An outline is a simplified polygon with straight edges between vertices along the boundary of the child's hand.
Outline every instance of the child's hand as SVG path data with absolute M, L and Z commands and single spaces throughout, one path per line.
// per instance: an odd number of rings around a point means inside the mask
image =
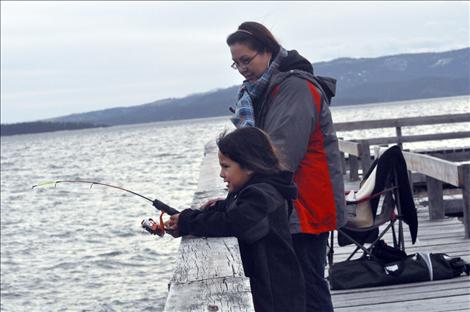
M 165 231 L 169 234 L 176 238 L 181 236 L 179 233 L 178 229 L 178 225 L 179 213 L 178 214 L 172 215 L 169 220 L 167 220 L 164 224 Z

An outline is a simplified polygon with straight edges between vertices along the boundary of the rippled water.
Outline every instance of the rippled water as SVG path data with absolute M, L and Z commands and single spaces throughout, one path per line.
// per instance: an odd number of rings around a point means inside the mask
M 470 96 L 461 96 L 459 97 L 428 99 L 388 103 L 371 104 L 356 106 L 333 107 L 332 112 L 333 118 L 335 122 L 384 119 L 406 117 L 416 117 L 432 115 L 457 114 L 470 113 Z M 402 127 L 402 135 L 411 135 L 465 131 L 470 130 L 470 122 L 463 123 L 428 125 L 416 127 Z M 410 143 L 403 143 L 404 149 L 428 149 L 448 147 L 470 147 L 470 139 L 453 139 L 444 141 L 433 141 Z M 382 129 L 360 130 L 344 132 L 337 135 L 347 139 L 362 139 L 378 137 L 396 136 L 395 129 L 391 128 Z
M 161 238 L 149 235 L 140 228 L 142 218 L 157 216 L 153 207 L 146 201 L 126 193 L 96 185 L 91 190 L 88 185 L 62 184 L 31 190 L 32 185 L 42 181 L 61 179 L 89 179 L 120 185 L 152 198 L 159 198 L 177 208 L 188 207 L 196 190 L 199 170 L 205 143 L 230 124 L 224 118 L 217 119 L 159 123 L 131 126 L 6 137 L 2 138 L 1 150 L 1 308 L 5 311 L 127 311 L 162 310 L 166 296 L 168 282 L 172 272 L 179 240 L 168 236 Z
M 190 206 L 196 187 L 205 144 L 223 130 L 231 127 L 225 118 L 211 118 L 198 120 L 156 123 L 108 128 L 3 137 L 1 141 L 1 311 L 159 311 L 163 309 L 169 280 L 172 275 L 179 240 L 168 236 L 161 238 L 149 235 L 140 228 L 142 218 L 158 216 L 150 204 L 140 198 L 116 190 L 95 185 L 91 190 L 88 185 L 62 184 L 31 190 L 32 185 L 43 181 L 63 179 L 88 179 L 120 185 L 152 198 L 158 198 L 180 209 Z M 346 107 L 332 107 L 335 121 L 345 121 L 470 112 L 470 97 L 457 97 L 444 99 L 403 102 Z M 357 138 L 361 136 L 394 135 L 390 133 L 369 131 L 342 133 L 344 138 Z M 453 125 L 439 131 L 460 131 L 470 129 L 468 123 Z M 446 146 L 470 146 L 467 139 L 445 142 Z M 424 127 L 418 133 L 435 132 L 435 127 Z

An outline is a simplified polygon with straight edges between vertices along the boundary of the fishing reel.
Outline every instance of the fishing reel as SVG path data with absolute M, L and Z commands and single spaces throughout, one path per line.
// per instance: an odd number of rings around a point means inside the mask
M 143 228 L 153 235 L 157 235 L 161 237 L 164 236 L 165 232 L 163 217 L 164 214 L 173 215 L 179 213 L 179 211 L 169 206 L 162 202 L 157 199 L 155 199 L 152 203 L 155 208 L 161 212 L 159 220 L 159 223 L 155 222 L 154 220 L 150 218 L 146 220 L 142 220 L 141 224 Z
M 160 216 L 160 221 L 161 222 L 157 223 L 151 218 L 142 220 L 141 225 L 145 230 L 154 235 L 157 235 L 161 237 L 165 235 L 164 223 L 162 217 L 164 213 L 162 212 Z

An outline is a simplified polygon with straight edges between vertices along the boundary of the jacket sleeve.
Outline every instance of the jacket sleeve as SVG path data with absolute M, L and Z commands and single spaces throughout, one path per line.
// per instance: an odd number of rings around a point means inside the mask
M 270 106 L 270 110 L 265 123 L 267 125 L 264 130 L 269 133 L 275 146 L 279 149 L 282 154 L 284 161 L 290 170 L 295 172 L 304 156 L 307 151 L 310 136 L 315 127 L 318 118 L 314 104 L 313 97 L 310 91 L 306 80 L 293 76 L 288 78 L 281 83 L 279 91 Z
M 268 214 L 276 208 L 273 200 L 257 187 L 248 187 L 241 191 L 237 199 L 231 203 L 229 207 L 222 209 L 199 210 L 186 209 L 179 215 L 178 228 L 182 235 L 189 235 L 212 237 L 234 236 L 248 243 L 253 243 L 268 234 L 269 230 L 269 225 Z

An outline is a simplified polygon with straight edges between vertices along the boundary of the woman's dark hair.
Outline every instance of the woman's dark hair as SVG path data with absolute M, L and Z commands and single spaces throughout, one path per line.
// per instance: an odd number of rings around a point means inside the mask
M 269 52 L 274 56 L 276 56 L 280 49 L 280 45 L 269 30 L 263 25 L 259 23 L 255 22 L 244 22 L 239 26 L 237 31 L 229 35 L 226 41 L 228 46 L 230 46 L 236 43 L 241 43 L 245 44 L 252 50 L 254 50 L 260 53 Z
M 252 170 L 254 173 L 267 174 L 275 174 L 287 169 L 282 163 L 276 149 L 273 145 L 267 133 L 255 127 L 244 127 L 229 133 L 226 131 L 219 136 L 217 143 L 219 150 L 223 155 L 238 163 L 242 169 Z

